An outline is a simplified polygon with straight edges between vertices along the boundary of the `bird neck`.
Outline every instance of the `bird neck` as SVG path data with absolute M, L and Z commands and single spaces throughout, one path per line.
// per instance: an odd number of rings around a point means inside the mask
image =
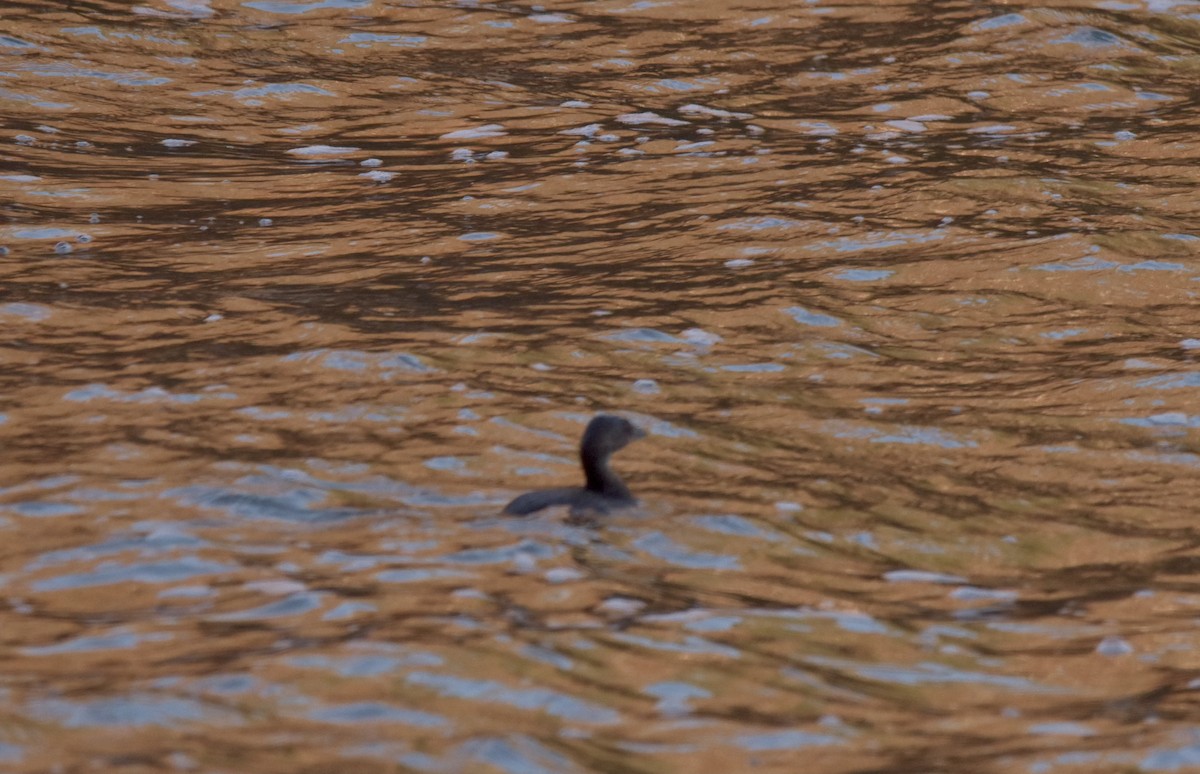
M 609 466 L 609 458 L 607 454 L 597 455 L 589 454 L 587 450 L 583 449 L 580 456 L 586 480 L 586 489 L 607 496 L 631 499 L 632 495 L 630 491 L 620 478 Z

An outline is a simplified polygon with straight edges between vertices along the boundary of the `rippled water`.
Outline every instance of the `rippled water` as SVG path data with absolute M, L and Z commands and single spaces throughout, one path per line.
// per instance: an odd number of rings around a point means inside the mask
M 1200 4 L 1167 0 L 1029 3 L 652 2 L 524 3 L 238 0 L 7 2 L 0 24 L 0 769 L 42 771 L 379 772 L 1173 772 L 1200 768 L 1200 534 L 1196 522 L 1200 372 L 1197 70 L 1200 66 Z M 617 459 L 645 507 L 595 523 L 498 515 L 516 492 L 576 482 L 574 444 L 596 411 L 621 411 L 651 433 Z

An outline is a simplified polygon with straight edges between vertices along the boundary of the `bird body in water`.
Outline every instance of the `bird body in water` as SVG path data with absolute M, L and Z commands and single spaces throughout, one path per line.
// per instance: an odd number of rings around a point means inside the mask
M 538 490 L 518 496 L 505 507 L 504 513 L 511 515 L 527 515 L 548 507 L 563 505 L 569 506 L 572 515 L 595 513 L 605 514 L 617 509 L 637 505 L 637 500 L 609 464 L 610 456 L 632 442 L 645 436 L 644 432 L 624 418 L 603 414 L 593 418 L 585 430 L 580 445 L 580 458 L 585 476 L 585 486 Z

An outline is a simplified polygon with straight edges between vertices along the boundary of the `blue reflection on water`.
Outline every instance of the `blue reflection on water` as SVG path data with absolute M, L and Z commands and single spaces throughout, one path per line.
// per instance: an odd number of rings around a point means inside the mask
M 895 232 L 872 232 L 860 237 L 846 237 L 814 243 L 807 246 L 807 250 L 818 252 L 860 252 L 927 243 L 944 239 L 948 232 L 942 228 L 929 231 Z
M 271 96 L 280 96 L 298 94 L 313 94 L 323 96 L 338 96 L 333 92 L 310 84 L 294 83 L 273 83 L 255 87 L 245 87 L 232 92 L 234 97 L 241 100 L 248 100 Z M 204 95 L 226 93 L 219 91 L 201 93 Z
M 471 577 L 467 572 L 445 568 L 403 568 L 383 571 L 375 575 L 376 580 L 388 583 L 417 583 L 437 579 Z
M 271 695 L 278 693 L 278 688 L 263 684 L 254 676 L 242 673 L 215 674 L 195 682 L 195 689 L 202 693 L 209 693 L 223 696 L 242 695 L 254 692 L 262 696 Z M 168 678 L 169 682 L 176 678 Z
M 716 533 L 734 535 L 743 537 L 756 538 L 776 542 L 783 540 L 782 536 L 775 532 L 766 529 L 743 517 L 727 514 L 721 515 L 710 515 L 694 517 L 691 521 L 702 528 Z
M 1042 332 L 1039 335 L 1043 338 L 1055 340 L 1062 340 L 1076 337 L 1085 333 L 1087 329 L 1079 328 L 1072 328 L 1055 331 Z
M 1115 34 L 1089 26 L 1081 26 L 1064 36 L 1050 41 L 1055 44 L 1072 44 L 1092 48 L 1131 48 L 1130 44 Z
M 892 276 L 896 273 L 891 270 L 848 269 L 836 273 L 833 275 L 835 279 L 858 282 L 869 282 L 883 280 Z
M 654 329 L 646 328 L 631 328 L 604 335 L 602 338 L 612 341 L 624 342 L 667 343 L 676 344 L 682 341 L 677 337 Z
M 899 434 L 884 435 L 871 438 L 871 442 L 879 443 L 923 444 L 934 445 L 949 449 L 964 448 L 976 448 L 979 444 L 972 440 L 960 440 L 941 430 L 934 428 L 902 427 Z
M 969 448 L 976 448 L 979 444 L 973 440 L 956 437 L 941 429 L 929 427 L 907 426 L 894 427 L 890 433 L 879 427 L 852 424 L 848 422 L 832 421 L 822 423 L 822 430 L 838 438 L 858 439 L 867 440 L 873 443 L 890 443 L 928 445 L 933 445 L 948 449 Z
M 16 229 L 11 232 L 12 237 L 20 239 L 29 239 L 33 240 L 42 239 L 64 239 L 76 237 L 79 232 L 72 230 L 54 227 L 43 227 L 39 228 L 22 228 Z
M 640 537 L 633 542 L 635 547 L 669 563 L 684 567 L 700 569 L 740 569 L 740 562 L 736 556 L 694 551 L 674 541 L 662 533 L 656 531 Z
M 368 47 L 372 43 L 386 43 L 393 46 L 400 46 L 404 47 L 419 46 L 428 40 L 427 36 L 417 35 L 404 35 L 357 32 L 349 35 L 339 41 L 339 43 L 346 43 L 355 44 L 359 47 Z
M 686 682 L 665 681 L 648 685 L 643 689 L 645 693 L 658 699 L 656 709 L 661 713 L 667 715 L 685 715 L 692 712 L 691 699 L 698 698 L 711 698 L 712 694 L 707 690 Z
M 734 743 L 745 749 L 759 751 L 794 749 L 809 747 L 843 744 L 844 740 L 838 737 L 826 734 L 820 734 L 794 730 L 757 734 L 740 735 L 734 738 Z
M 1155 751 L 1142 760 L 1140 765 L 1142 769 L 1148 771 L 1185 772 L 1189 770 L 1194 771 L 1200 766 L 1200 742 L 1178 748 Z
M 28 647 L 21 649 L 22 653 L 34 656 L 41 656 L 109 650 L 115 650 L 132 648 L 142 642 L 159 642 L 171 640 L 173 635 L 163 632 L 140 633 L 128 631 L 115 631 L 110 633 L 81 637 L 45 646 Z
M 428 459 L 423 463 L 424 467 L 434 470 L 458 473 L 464 475 L 473 475 L 467 469 L 467 465 L 466 461 L 459 457 L 451 456 L 441 456 Z
M 355 617 L 361 614 L 369 613 L 377 611 L 377 606 L 372 603 L 364 602 L 343 602 L 325 613 L 322 617 L 322 621 L 328 621 L 343 620 Z
M 1152 377 L 1136 382 L 1135 387 L 1148 387 L 1154 389 L 1174 389 L 1200 387 L 1200 372 L 1193 371 L 1182 373 Z
M 344 656 L 308 655 L 297 655 L 285 659 L 289 665 L 300 668 L 324 669 L 345 677 L 372 677 L 391 672 L 403 667 L 428 667 L 441 666 L 445 661 L 436 654 L 391 644 L 358 642 L 349 644 L 346 648 L 352 652 Z
M 374 0 L 320 0 L 308 3 L 298 3 L 284 2 L 277 0 L 254 0 L 242 3 L 246 7 L 271 13 L 288 14 L 303 14 L 314 10 L 327 9 L 358 9 L 365 8 L 371 5 Z
M 1043 685 L 1022 677 L 990 674 L 983 672 L 956 669 L 943 664 L 926 662 L 910 667 L 881 664 L 868 664 L 826 657 L 812 656 L 805 660 L 819 666 L 843 669 L 864 678 L 902 685 L 943 684 L 974 684 L 1032 693 L 1066 693 L 1064 689 Z
M 1102 271 L 1113 269 L 1125 273 L 1130 273 L 1144 271 L 1165 271 L 1174 272 L 1185 271 L 1187 267 L 1181 263 L 1153 260 L 1147 260 L 1132 264 L 1124 264 L 1114 261 L 1101 259 L 1090 256 L 1086 256 L 1072 261 L 1040 264 L 1031 268 L 1041 271 L 1064 272 L 1087 271 Z
M 303 592 L 291 595 L 284 599 L 269 603 L 252 609 L 219 615 L 213 620 L 230 621 L 241 621 L 265 619 L 300 615 L 318 609 L 321 605 L 321 601 L 325 595 L 318 592 Z
M 113 538 L 98 544 L 42 553 L 25 568 L 34 570 L 49 566 L 77 562 L 135 550 L 139 556 L 144 558 L 181 549 L 195 550 L 211 545 L 207 542 L 182 531 L 175 525 L 159 525 L 152 522 L 144 522 L 137 527 L 147 530 L 147 534 Z
M 1083 724 L 1072 722 L 1048 722 L 1030 726 L 1028 730 L 1030 734 L 1076 736 L 1080 737 L 1096 735 L 1097 731 Z
M 779 372 L 785 370 L 785 366 L 777 363 L 755 363 L 753 364 L 738 364 L 721 366 L 721 370 L 729 372 L 742 373 L 760 373 Z
M 445 557 L 445 561 L 463 564 L 491 564 L 506 563 L 519 560 L 542 559 L 550 558 L 558 555 L 562 552 L 561 548 L 553 547 L 534 540 L 523 540 L 515 544 L 495 548 L 481 549 L 468 549 L 451 554 Z
M 167 491 L 164 495 L 174 498 L 187 505 L 196 505 L 223 511 L 233 516 L 250 519 L 276 519 L 297 522 L 318 522 L 341 519 L 362 514 L 361 510 L 350 508 L 325 508 L 313 507 L 326 499 L 328 493 L 316 489 L 295 487 L 276 494 L 256 494 L 232 491 L 209 486 L 191 486 Z M 261 482 L 251 480 L 247 482 L 252 484 Z
M 783 312 L 790 316 L 797 322 L 806 325 L 817 327 L 835 327 L 841 325 L 841 321 L 834 317 L 827 315 L 810 311 L 802 307 L 796 306 L 784 308 Z
M 1019 13 L 1011 13 L 979 21 L 969 25 L 973 30 L 991 30 L 1020 25 L 1027 23 L 1025 17 Z
M 426 672 L 416 672 L 406 676 L 406 682 L 430 688 L 441 696 L 500 703 L 527 710 L 538 710 L 563 719 L 594 724 L 607 724 L 619 722 L 620 716 L 614 710 L 552 690 L 539 688 L 513 689 L 495 681 L 468 679 Z
M 806 224 L 802 221 L 784 218 L 763 216 L 763 217 L 748 218 L 719 226 L 717 230 L 728 231 L 759 231 L 771 229 L 785 229 L 801 228 Z
M 499 769 L 507 774 L 572 774 L 583 771 L 568 758 L 525 735 L 520 735 L 502 739 L 494 738 L 470 740 L 462 745 L 461 753 L 475 760 Z
M 341 350 L 318 349 L 293 353 L 282 358 L 284 362 L 309 362 L 335 370 L 360 372 L 379 371 L 382 378 L 389 379 L 402 373 L 430 373 L 436 370 L 425 364 L 416 356 L 406 352 L 378 353 L 355 350 Z
M 77 514 L 81 512 L 82 508 L 70 504 L 40 501 L 26 501 L 5 506 L 6 509 L 23 516 L 36 518 L 51 517 L 57 517 Z
M 1188 452 L 1166 453 L 1131 451 L 1124 455 L 1129 459 L 1141 462 L 1152 462 L 1161 464 L 1180 465 L 1190 467 L 1200 467 L 1200 455 Z
M 936 572 L 916 570 L 895 570 L 883 573 L 884 580 L 895 583 L 908 582 L 942 584 L 952 584 L 965 583 L 966 579 L 959 576 Z
M 169 403 L 192 404 L 207 399 L 234 399 L 235 395 L 223 392 L 204 395 L 196 393 L 173 393 L 158 387 L 149 387 L 136 392 L 125 392 L 113 389 L 103 384 L 91 384 L 84 387 L 73 390 L 64 395 L 64 400 L 75 402 L 87 402 L 98 399 L 107 399 L 115 402 L 130 403 Z
M 183 557 L 178 559 L 125 565 L 112 563 L 105 563 L 93 571 L 56 577 L 32 583 L 32 588 L 39 591 L 47 591 L 84 588 L 126 582 L 137 582 L 154 584 L 190 578 L 200 575 L 221 573 L 236 570 L 236 566 L 190 557 Z
M 152 76 L 144 72 L 137 71 L 117 72 L 108 72 L 78 67 L 69 63 L 48 63 L 39 65 L 32 65 L 26 68 L 32 74 L 45 77 L 55 77 L 68 78 L 75 81 L 89 79 L 109 81 L 122 86 L 129 86 L 134 87 L 163 85 L 171 82 L 170 78 L 159 76 Z
M 426 727 L 440 727 L 449 725 L 448 721 L 443 717 L 430 713 L 402 708 L 379 702 L 359 702 L 313 711 L 308 716 L 315 720 L 338 723 L 401 723 L 407 725 Z
M 733 647 L 721 644 L 693 635 L 686 636 L 677 642 L 658 640 L 652 638 L 630 634 L 626 632 L 617 632 L 612 635 L 613 639 L 626 643 L 643 647 L 653 650 L 696 655 L 721 656 L 734 659 L 741 658 L 741 651 Z
M 155 35 L 143 35 L 129 32 L 110 30 L 106 31 L 96 26 L 86 26 L 82 27 L 64 27 L 61 31 L 65 34 L 94 37 L 104 40 L 144 40 L 149 42 L 180 46 L 188 45 L 187 41 L 173 39 Z
M 36 45 L 9 35 L 0 35 L 0 46 L 18 48 L 35 49 L 40 47 Z
M 179 722 L 194 721 L 213 721 L 222 717 L 229 717 L 229 713 L 193 700 L 142 694 L 131 695 L 87 701 L 71 701 L 60 699 L 51 699 L 32 702 L 30 706 L 30 713 L 69 728 L 135 726 L 170 726 Z
M 1167 428 L 1193 428 L 1200 427 L 1200 415 L 1194 415 L 1190 416 L 1182 412 L 1167 412 L 1143 418 L 1128 418 L 1120 420 L 1121 423 L 1142 427 Z
M 575 665 L 574 660 L 550 648 L 531 645 L 524 645 L 519 650 L 520 656 L 550 665 L 558 669 L 566 671 L 572 669 Z

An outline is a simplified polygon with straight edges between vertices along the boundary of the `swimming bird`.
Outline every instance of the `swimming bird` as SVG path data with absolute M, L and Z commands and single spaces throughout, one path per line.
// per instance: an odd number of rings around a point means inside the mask
M 645 436 L 645 432 L 624 418 L 600 413 L 590 421 L 581 439 L 579 455 L 585 476 L 585 486 L 538 490 L 518 496 L 505 507 L 504 514 L 525 516 L 548 507 L 563 505 L 569 506 L 571 515 L 578 516 L 593 513 L 606 514 L 616 509 L 634 506 L 638 502 L 628 488 L 609 465 L 610 456 L 635 440 Z

